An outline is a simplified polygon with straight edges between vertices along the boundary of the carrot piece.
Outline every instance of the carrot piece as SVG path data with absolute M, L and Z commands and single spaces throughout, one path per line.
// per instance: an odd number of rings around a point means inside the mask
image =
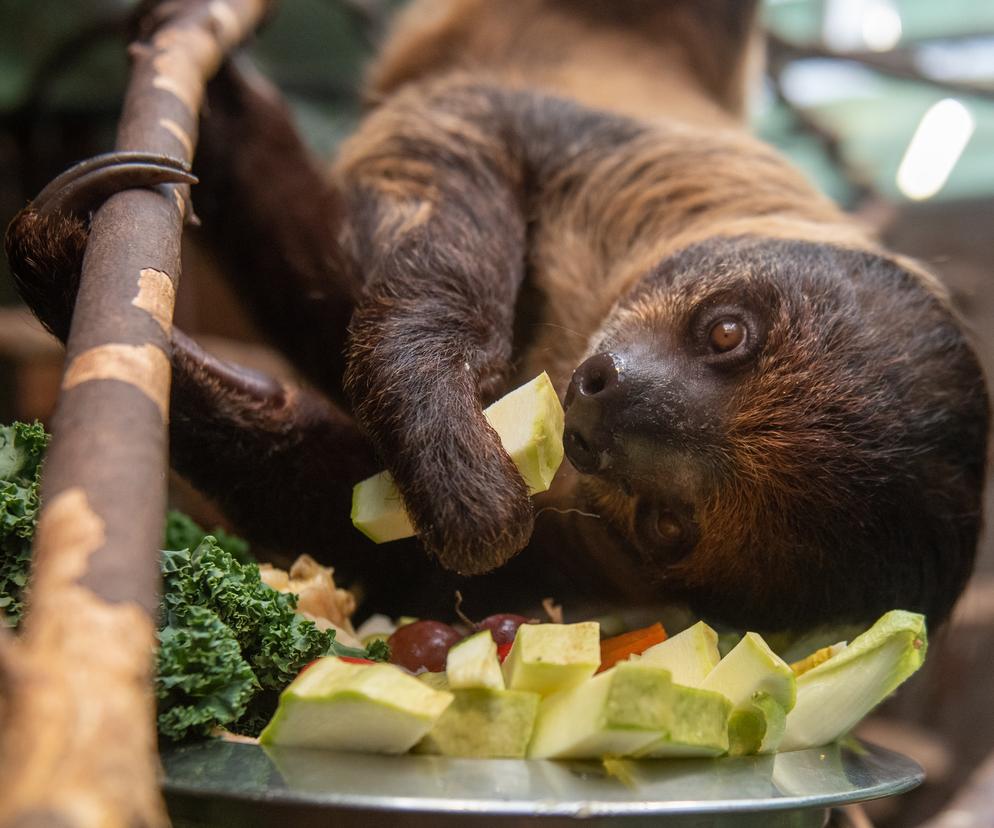
M 601 664 L 598 672 L 603 671 L 631 655 L 640 653 L 652 646 L 666 640 L 667 634 L 661 624 L 658 622 L 650 626 L 601 641 Z

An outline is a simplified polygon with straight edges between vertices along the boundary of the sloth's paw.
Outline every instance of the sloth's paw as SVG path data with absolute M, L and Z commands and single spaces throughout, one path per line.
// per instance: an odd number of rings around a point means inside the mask
M 533 513 L 525 482 L 493 433 L 480 421 L 451 435 L 446 446 L 435 446 L 442 451 L 430 451 L 423 457 L 402 487 L 408 507 L 421 540 L 444 568 L 466 575 L 482 574 L 499 567 L 524 548 L 530 538 L 533 526 Z
M 21 296 L 42 323 L 61 340 L 66 340 L 78 289 L 81 265 L 88 238 L 90 212 L 112 194 L 129 188 L 153 186 L 164 183 L 192 183 L 196 180 L 180 160 L 146 153 L 109 153 L 80 163 L 61 174 L 42 190 L 36 199 L 16 215 L 6 231 L 5 247 L 13 277 Z

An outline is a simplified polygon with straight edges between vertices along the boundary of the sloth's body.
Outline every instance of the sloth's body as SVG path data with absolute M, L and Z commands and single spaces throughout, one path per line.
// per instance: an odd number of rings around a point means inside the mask
M 315 173 L 278 103 L 227 69 L 213 86 L 199 160 L 204 226 L 219 236 L 241 292 L 264 327 L 324 395 L 282 390 L 227 374 L 183 341 L 174 358 L 172 452 L 178 468 L 222 503 L 240 529 L 263 542 L 321 555 L 366 584 L 371 603 L 418 612 L 449 602 L 439 572 L 484 573 L 516 560 L 470 588 L 509 609 L 514 595 L 533 603 L 543 588 L 593 590 L 615 601 L 686 600 L 699 611 L 736 625 L 769 630 L 869 619 L 896 605 L 944 618 L 970 571 L 978 533 L 988 402 L 977 363 L 933 279 L 880 247 L 741 125 L 753 34 L 753 3 L 565 0 L 424 0 L 404 13 L 371 76 L 372 110 L 342 151 L 328 182 Z M 567 465 L 534 513 L 522 482 L 480 413 L 481 405 L 545 368 L 567 401 Z M 373 548 L 346 526 L 350 485 L 379 466 L 371 446 L 397 480 L 431 560 L 411 549 Z

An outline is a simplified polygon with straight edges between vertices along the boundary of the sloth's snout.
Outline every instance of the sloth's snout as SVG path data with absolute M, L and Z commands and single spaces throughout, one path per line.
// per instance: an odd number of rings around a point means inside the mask
M 571 463 L 582 473 L 595 473 L 608 467 L 611 462 L 611 449 L 614 437 L 608 424 L 613 410 L 623 404 L 624 390 L 620 366 L 616 357 L 609 353 L 601 353 L 588 358 L 574 372 L 565 397 L 566 415 L 564 438 L 565 451 Z

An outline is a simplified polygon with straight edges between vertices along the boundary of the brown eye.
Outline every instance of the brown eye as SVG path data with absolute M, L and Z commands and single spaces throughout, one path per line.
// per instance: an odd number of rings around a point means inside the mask
M 668 512 L 663 512 L 658 518 L 656 524 L 657 531 L 664 542 L 670 543 L 677 542 L 683 533 L 683 529 L 676 517 Z
M 746 332 L 744 325 L 737 320 L 728 318 L 720 320 L 713 325 L 709 332 L 709 343 L 716 353 L 723 353 L 733 350 L 745 340 Z

